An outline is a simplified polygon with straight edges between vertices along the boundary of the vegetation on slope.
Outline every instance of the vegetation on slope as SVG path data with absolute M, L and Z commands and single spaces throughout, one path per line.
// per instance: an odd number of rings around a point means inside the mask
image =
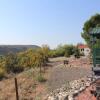
M 11 53 L 7 54 L 7 55 L 0 58 L 0 78 L 3 78 L 6 72 L 7 73 L 17 73 L 23 71 L 25 69 L 29 68 L 40 67 L 45 64 L 46 64 L 47 60 L 48 62 L 48 57 L 49 47 L 47 45 L 43 45 L 45 46 L 42 46 L 42 48 L 34 49 L 30 49 L 26 51 L 15 54 Z
M 41 47 L 34 45 L 0 45 L 0 55 L 5 55 L 9 53 L 9 52 L 16 53 L 25 51 L 29 49 L 30 48 L 34 49 L 39 48 Z
M 79 56 L 79 50 L 77 49 L 78 48 L 72 45 L 60 45 L 54 50 L 50 50 L 49 46 L 48 45 L 44 45 L 40 48 L 34 49 L 29 49 L 25 51 L 17 53 L 8 53 L 7 55 L 3 56 L 0 57 L 0 79 L 1 79 L 7 74 L 13 73 L 17 73 L 21 72 L 26 69 L 38 67 L 40 68 L 40 75 L 41 73 L 41 67 L 46 65 L 46 64 L 48 61 L 48 57 L 56 57 L 63 56 L 70 57 L 72 55 L 76 55 L 74 56 L 78 58 Z M 39 80 L 43 79 L 41 78 L 43 77 L 39 77 Z

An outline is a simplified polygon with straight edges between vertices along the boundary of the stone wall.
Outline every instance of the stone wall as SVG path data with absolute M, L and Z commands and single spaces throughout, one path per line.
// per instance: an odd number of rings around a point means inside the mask
M 58 89 L 56 89 L 56 90 L 51 92 L 51 93 L 47 95 L 45 100 L 74 100 L 74 96 L 76 96 L 81 92 L 87 87 L 90 86 L 91 82 L 91 78 L 83 77 L 85 78 L 78 79 L 80 80 L 76 80 L 69 82 L 65 83 L 67 84 L 62 85 L 62 87 Z

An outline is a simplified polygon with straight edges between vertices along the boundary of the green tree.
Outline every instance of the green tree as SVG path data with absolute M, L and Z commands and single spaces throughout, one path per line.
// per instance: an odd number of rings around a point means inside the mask
M 78 48 L 76 47 L 75 46 L 74 53 L 75 58 L 80 58 L 80 52 Z
M 71 57 L 69 56 L 73 55 L 74 51 L 74 46 L 72 45 L 64 45 L 65 52 L 65 56 L 67 57 Z
M 8 73 L 12 72 L 17 73 L 15 72 L 19 72 L 23 70 L 23 67 L 18 64 L 19 61 L 17 55 L 12 53 L 9 53 L 5 58 L 5 68 Z
M 56 55 L 59 56 L 64 56 L 65 52 L 64 46 L 60 44 L 60 45 L 57 46 L 56 51 Z
M 76 48 L 72 45 L 58 45 L 56 49 L 52 50 L 49 51 L 49 57 L 56 57 L 63 56 L 70 57 L 71 54 L 72 56 L 74 52 L 74 48 Z
M 48 58 L 50 49 L 48 45 L 42 45 L 41 51 L 43 56 L 44 62 L 44 63 L 48 61 Z
M 95 15 L 90 18 L 90 19 L 85 22 L 83 28 L 83 32 L 81 34 L 82 36 L 85 40 L 87 44 L 91 47 L 90 40 L 89 30 L 92 28 L 100 27 L 100 14 L 95 14 Z M 100 47 L 100 41 L 98 39 L 96 45 Z

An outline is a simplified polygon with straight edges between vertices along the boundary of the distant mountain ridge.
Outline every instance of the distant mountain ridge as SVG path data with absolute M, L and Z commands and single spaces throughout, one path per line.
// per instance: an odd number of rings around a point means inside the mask
M 5 55 L 9 53 L 10 52 L 16 53 L 24 51 L 31 48 L 35 49 L 36 48 L 41 48 L 39 46 L 35 45 L 0 45 L 0 55 Z

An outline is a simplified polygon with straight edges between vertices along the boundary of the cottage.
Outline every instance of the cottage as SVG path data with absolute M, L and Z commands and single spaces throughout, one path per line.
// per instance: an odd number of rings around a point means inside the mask
M 85 55 L 83 56 L 88 56 L 90 53 L 90 49 L 87 45 L 81 44 L 80 45 L 79 43 L 78 48 L 81 54 Z

